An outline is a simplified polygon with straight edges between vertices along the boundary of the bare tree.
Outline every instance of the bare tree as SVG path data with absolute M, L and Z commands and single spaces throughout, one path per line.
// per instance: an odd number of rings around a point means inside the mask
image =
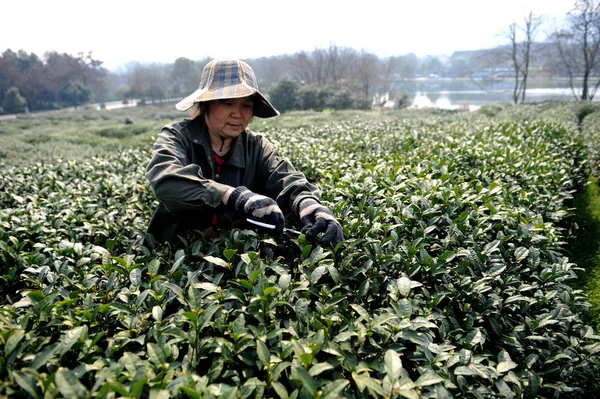
M 328 49 L 321 49 L 317 48 L 309 53 L 302 51 L 298 52 L 287 58 L 292 75 L 295 79 L 303 84 L 311 84 L 322 87 L 330 83 L 339 84 L 349 77 L 350 73 L 350 68 L 356 56 L 356 51 L 350 48 L 340 47 L 332 43 Z
M 382 60 L 381 74 L 381 78 L 383 86 L 383 91 L 387 93 L 393 92 L 394 89 L 396 72 L 398 61 L 398 57 L 389 57 L 389 58 Z
M 361 51 L 358 55 L 354 64 L 354 79 L 358 84 L 361 89 L 364 98 L 369 98 L 372 90 L 377 83 L 379 83 L 380 75 L 380 63 L 377 56 L 369 52 Z
M 354 49 L 343 47 L 339 47 L 335 44 L 331 44 L 327 52 L 326 75 L 329 81 L 335 83 L 340 83 L 347 79 L 350 71 L 350 68 L 356 56 L 356 52 Z
M 598 53 L 600 46 L 600 0 L 576 0 L 574 8 L 568 15 L 568 27 L 564 29 L 555 31 L 552 36 L 556 44 L 559 56 L 568 74 L 570 87 L 574 97 L 583 101 L 593 99 L 600 84 L 600 60 Z M 581 92 L 577 92 L 575 88 L 576 79 L 582 79 Z
M 289 59 L 290 64 L 294 78 L 304 84 L 314 84 L 320 86 L 324 85 L 326 78 L 325 72 L 326 64 L 326 50 L 320 49 L 315 49 L 311 54 L 304 51 L 298 52 L 292 55 Z
M 515 23 L 509 26 L 508 31 L 508 36 L 511 42 L 511 58 L 514 71 L 515 86 L 513 92 L 513 98 L 514 104 L 523 103 L 525 99 L 531 55 L 531 48 L 535 37 L 536 31 L 541 22 L 541 18 L 535 18 L 531 11 L 524 19 L 525 26 L 520 26 Z M 524 36 L 523 40 L 519 42 L 519 30 Z

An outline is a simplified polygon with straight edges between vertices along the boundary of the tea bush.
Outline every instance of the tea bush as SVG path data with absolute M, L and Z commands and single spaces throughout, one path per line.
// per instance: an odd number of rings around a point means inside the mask
M 588 171 L 586 146 L 570 127 L 558 123 L 489 121 L 480 115 L 447 117 L 441 114 L 432 119 L 390 117 L 304 124 L 294 128 L 267 124 L 264 133 L 323 191 L 324 199 L 343 224 L 347 241 L 332 249 L 292 236 L 279 240 L 239 226 L 212 239 L 207 232 L 192 232 L 181 245 L 170 247 L 153 243 L 147 249 L 140 245 L 155 202 L 143 173 L 150 156 L 149 146 L 92 158 L 5 168 L 0 178 L 0 395 L 14 397 L 315 397 L 324 398 L 347 397 L 546 397 L 583 396 L 598 393 L 600 338 L 581 318 L 588 306 L 584 293 L 571 287 L 576 268 L 565 255 L 565 230 L 558 226 L 572 212 L 567 206 L 574 192 L 585 183 Z
M 24 115 L 14 120 L 0 122 L 0 168 L 14 166 L 32 166 L 39 162 L 53 163 L 57 158 L 67 161 L 83 161 L 99 155 L 106 156 L 123 149 L 149 147 L 161 126 L 174 121 L 181 117 L 181 112 L 171 110 L 173 104 L 166 104 L 159 106 L 133 107 L 107 111 L 90 109 L 75 111 L 71 109 L 38 114 Z M 126 119 L 132 120 L 133 124 L 125 124 Z
M 600 176 L 600 110 L 587 115 L 583 120 L 582 127 L 583 136 L 589 149 L 590 155 L 590 162 L 593 168 L 593 172 L 596 177 Z
M 127 137 L 134 136 L 145 133 L 154 133 L 153 130 L 155 127 L 151 125 L 136 125 L 133 124 L 116 128 L 112 127 L 102 128 L 94 133 L 102 137 L 117 138 L 121 139 Z

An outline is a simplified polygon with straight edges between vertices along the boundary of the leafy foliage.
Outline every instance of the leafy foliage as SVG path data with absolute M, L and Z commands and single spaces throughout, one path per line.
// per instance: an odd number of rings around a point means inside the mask
M 14 87 L 18 88 L 19 93 L 27 103 L 27 108 L 31 111 L 54 109 L 58 108 L 60 101 L 72 106 L 79 105 L 93 98 L 99 101 L 105 101 L 107 92 L 107 70 L 101 67 L 102 62 L 93 58 L 91 52 L 87 54 L 80 53 L 77 57 L 64 53 L 53 51 L 46 52 L 42 57 L 20 50 L 16 53 L 7 48 L 0 56 L 0 68 L 3 78 L 0 84 L 0 104 L 4 101 L 4 94 L 9 88 Z M 11 111 L 5 107 L 4 112 L 23 112 L 25 109 L 15 109 Z
M 6 168 L 0 179 L 0 396 L 245 397 L 550 397 L 598 392 L 600 338 L 580 317 L 588 306 L 584 293 L 571 287 L 576 268 L 564 254 L 565 231 L 559 225 L 572 211 L 567 207 L 575 190 L 584 184 L 587 174 L 587 153 L 583 141 L 564 125 L 538 122 L 494 122 L 474 114 L 468 123 L 452 114 L 427 119 L 384 118 L 268 128 L 264 133 L 324 192 L 324 198 L 344 226 L 347 241 L 332 250 L 300 238 L 276 240 L 248 230 L 221 231 L 217 239 L 202 231 L 191 233 L 180 246 L 170 247 L 151 242 L 147 249 L 140 246 L 155 200 L 142 174 L 150 155 L 149 148 L 122 151 L 110 156 Z
M 89 102 L 91 98 L 91 90 L 87 87 L 79 82 L 69 82 L 61 88 L 58 94 L 59 99 L 65 104 L 76 107 L 79 105 Z
M 326 109 L 344 110 L 349 109 L 371 109 L 371 99 L 361 97 L 353 91 L 336 84 L 320 85 L 304 84 L 302 85 L 286 77 L 284 77 L 271 87 L 269 92 L 272 100 L 281 112 L 293 110 L 315 110 L 320 111 Z
M 10 87 L 4 94 L 2 105 L 3 111 L 7 113 L 17 113 L 24 112 L 27 107 L 27 103 L 25 99 L 21 95 L 17 87 Z

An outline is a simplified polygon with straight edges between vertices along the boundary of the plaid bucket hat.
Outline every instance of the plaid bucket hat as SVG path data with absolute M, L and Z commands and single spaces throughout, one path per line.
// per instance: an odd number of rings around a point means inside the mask
M 267 118 L 279 115 L 279 113 L 269 101 L 259 92 L 255 74 L 251 67 L 245 62 L 238 60 L 211 60 L 204 68 L 201 77 L 199 88 L 194 92 L 176 104 L 176 108 L 181 111 L 185 111 L 191 108 L 194 104 L 202 102 L 220 99 L 237 98 L 250 96 L 254 96 L 254 108 L 253 115 L 262 118 Z

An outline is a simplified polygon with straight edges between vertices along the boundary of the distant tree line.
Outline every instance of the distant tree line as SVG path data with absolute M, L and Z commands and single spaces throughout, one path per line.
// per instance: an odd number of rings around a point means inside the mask
M 95 99 L 104 99 L 107 95 L 107 70 L 101 67 L 102 62 L 94 59 L 91 52 L 86 55 L 82 53 L 75 57 L 67 54 L 60 54 L 56 52 L 46 52 L 43 60 L 35 54 L 30 54 L 21 50 L 16 53 L 9 49 L 4 52 L 0 58 L 0 105 L 5 113 L 53 109 L 84 104 Z
M 381 58 L 372 53 L 332 44 L 328 47 L 286 55 L 247 59 L 255 71 L 262 91 L 268 94 L 281 111 L 297 109 L 369 109 L 374 103 L 392 100 L 400 108 L 408 104 L 402 81 L 423 77 L 468 78 L 484 87 L 486 81 L 510 77 L 515 81 L 514 102 L 524 101 L 528 78 L 535 76 L 558 76 L 568 78 L 575 98 L 582 100 L 592 100 L 600 84 L 600 23 L 599 0 L 576 0 L 565 26 L 552 32 L 543 42 L 535 42 L 535 34 L 540 24 L 540 17 L 534 17 L 532 12 L 525 16 L 523 25 L 514 24 L 507 28 L 509 44 L 493 49 L 455 52 L 451 57 L 421 57 L 411 54 Z M 25 52 L 6 50 L 0 58 L 0 112 L 7 113 L 53 109 L 68 106 L 77 106 L 93 101 L 102 103 L 107 101 L 137 99 L 143 102 L 151 102 L 168 98 L 181 98 L 197 88 L 203 66 L 209 61 L 210 57 L 198 60 L 179 58 L 172 64 L 144 64 L 132 62 L 124 66 L 119 73 L 110 72 L 102 67 L 102 62 L 93 58 L 91 53 L 74 56 L 52 52 L 45 53 L 43 58 Z

